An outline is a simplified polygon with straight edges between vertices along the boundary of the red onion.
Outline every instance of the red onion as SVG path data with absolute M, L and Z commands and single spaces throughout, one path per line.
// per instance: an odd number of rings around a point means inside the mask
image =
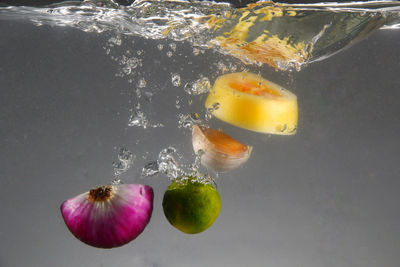
M 153 190 L 150 186 L 137 184 L 123 184 L 119 185 L 113 185 L 103 186 L 96 188 L 65 201 L 61 206 L 61 212 L 64 220 L 67 226 L 74 236 L 83 242 L 94 247 L 105 248 L 111 248 L 121 246 L 135 239 L 144 229 L 150 220 L 153 208 Z

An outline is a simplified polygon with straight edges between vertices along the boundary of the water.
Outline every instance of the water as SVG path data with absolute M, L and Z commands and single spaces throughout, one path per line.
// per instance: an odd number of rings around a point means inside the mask
M 0 248 L 0 266 L 11 266 L 257 266 L 396 266 L 400 259 L 397 250 L 400 239 L 398 224 L 398 157 L 399 71 L 398 2 L 377 2 L 336 5 L 273 5 L 269 2 L 237 10 L 228 5 L 204 2 L 138 1 L 133 6 L 119 6 L 106 1 L 101 8 L 95 1 L 61 3 L 50 7 L 0 7 L 0 30 L 6 38 L 0 39 L 0 87 L 2 91 L 0 119 L 0 164 L 2 213 L 7 215 L 0 223 L 0 235 L 4 241 Z M 154 212 L 150 224 L 138 239 L 121 248 L 107 251 L 90 248 L 74 238 L 65 227 L 59 213 L 59 205 L 66 199 L 98 185 L 112 183 L 147 183 L 155 189 Z M 211 87 L 220 75 L 240 71 L 258 73 L 296 94 L 299 105 L 299 123 L 296 135 L 288 136 L 261 134 L 244 130 L 223 122 L 212 116 L 212 111 L 221 108 L 218 102 L 208 109 L 203 105 Z M 163 194 L 171 180 L 190 174 L 201 182 L 216 185 L 222 200 L 222 211 L 214 225 L 200 235 L 188 236 L 171 227 L 165 219 L 161 205 Z M 254 149 L 248 162 L 240 169 L 227 173 L 216 174 L 200 164 L 200 155 L 194 155 L 191 142 L 191 128 L 195 123 L 221 130 Z M 235 27 L 250 31 L 247 36 L 239 36 Z M 266 53 L 273 48 L 277 49 L 274 54 Z M 364 42 L 354 43 L 369 36 Z
M 0 8 L 1 19 L 28 20 L 38 25 L 45 24 L 74 27 L 87 32 L 97 32 L 112 31 L 120 34 L 135 35 L 152 39 L 171 39 L 177 41 L 187 41 L 194 46 L 216 49 L 222 53 L 236 56 L 246 63 L 267 63 L 276 68 L 286 70 L 292 68 L 300 69 L 302 65 L 328 57 L 379 28 L 399 28 L 399 4 L 395 1 L 373 1 L 366 3 L 359 2 L 339 4 L 314 4 L 302 5 L 274 4 L 270 2 L 261 2 L 252 4 L 244 8 L 234 8 L 224 3 L 172 1 L 136 1 L 130 6 L 119 6 L 113 2 L 97 1 L 68 2 L 40 8 L 32 7 L 15 7 L 11 6 Z M 126 66 L 124 72 L 131 72 L 139 63 L 136 58 L 124 59 L 120 62 Z M 170 42 L 167 56 L 171 58 L 177 46 Z M 111 44 L 120 45 L 111 40 Z

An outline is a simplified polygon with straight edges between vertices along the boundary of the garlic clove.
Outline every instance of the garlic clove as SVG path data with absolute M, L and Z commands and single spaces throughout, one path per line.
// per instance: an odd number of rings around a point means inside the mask
M 208 168 L 210 168 L 217 172 L 225 172 L 233 170 L 244 164 L 250 156 L 253 147 L 242 144 L 223 132 L 209 128 L 204 127 L 194 124 L 192 132 L 192 143 L 195 154 L 202 150 L 201 163 Z
M 123 184 L 115 185 L 101 186 L 69 199 L 62 203 L 61 208 L 61 212 L 66 225 L 73 235 L 83 242 L 89 245 L 100 248 L 111 248 L 121 246 L 135 239 L 144 229 L 150 220 L 153 208 L 153 201 L 154 195 L 153 190 L 150 186 L 137 184 Z

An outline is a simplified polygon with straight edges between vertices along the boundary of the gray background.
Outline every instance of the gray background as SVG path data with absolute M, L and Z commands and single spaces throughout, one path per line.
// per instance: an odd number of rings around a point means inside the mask
M 171 72 L 179 72 L 183 80 L 190 81 L 202 73 L 213 81 L 218 74 L 213 64 L 225 58 L 210 51 L 194 58 L 188 45 L 178 44 L 177 52 L 170 59 L 156 49 L 157 42 L 133 37 L 112 53 L 125 50 L 133 39 L 135 49 L 145 49 L 144 63 L 136 77 L 145 77 L 152 90 L 157 92 L 152 103 L 143 106 L 151 120 L 164 123 L 166 127 L 147 130 L 127 126 L 129 110 L 136 103 L 132 87 L 125 78 L 114 77 L 120 66 L 103 51 L 110 34 L 99 35 L 61 27 L 37 27 L 27 23 L 1 21 L 0 26 L 0 211 L 0 266 L 213 266 L 330 267 L 361 266 L 396 267 L 400 261 L 399 196 L 400 106 L 400 36 L 397 31 L 379 31 L 366 40 L 325 61 L 313 64 L 299 73 L 283 74 L 263 66 L 262 75 L 287 87 L 297 94 L 300 113 L 298 134 L 288 137 L 262 135 L 244 131 L 215 120 L 211 123 L 244 142 L 255 146 L 251 159 L 243 168 L 218 177 L 218 188 L 223 203 L 220 216 L 211 228 L 199 235 L 185 235 L 170 226 L 162 213 L 161 200 L 169 179 L 159 176 L 140 180 L 139 176 L 144 163 L 154 158 L 162 148 L 173 145 L 190 161 L 192 156 L 189 131 L 177 128 L 176 113 L 200 110 L 205 96 L 193 96 L 193 105 L 187 105 L 177 112 L 175 104 L 177 94 L 186 104 L 188 97 L 182 89 L 171 86 Z M 62 201 L 100 184 L 108 183 L 113 175 L 112 162 L 116 160 L 118 147 L 126 147 L 137 155 L 136 163 L 123 177 L 125 183 L 146 183 L 154 186 L 155 198 L 152 220 L 141 236 L 126 246 L 110 250 L 95 249 L 80 242 L 70 234 L 61 217 L 59 207 Z

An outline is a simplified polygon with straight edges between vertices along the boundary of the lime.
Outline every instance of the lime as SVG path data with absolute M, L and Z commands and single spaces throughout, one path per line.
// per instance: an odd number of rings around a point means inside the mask
M 183 232 L 189 234 L 194 234 L 202 232 L 211 226 L 219 215 L 221 204 L 219 193 L 217 191 L 212 185 L 200 183 L 189 179 L 189 181 L 172 182 L 164 194 L 163 205 L 164 214 L 171 225 Z

